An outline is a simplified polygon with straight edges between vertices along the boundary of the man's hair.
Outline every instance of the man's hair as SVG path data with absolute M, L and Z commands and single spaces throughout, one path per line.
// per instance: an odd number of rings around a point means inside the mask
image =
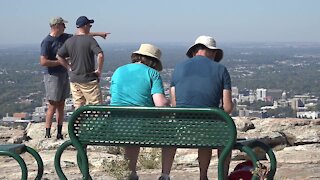
M 194 46 L 191 50 L 191 53 L 193 57 L 199 50 L 211 50 L 204 45 L 202 44 L 198 44 Z
M 132 63 L 139 62 L 141 62 L 146 65 L 154 69 L 155 69 L 156 66 L 158 62 L 159 61 L 155 58 L 139 54 L 137 54 L 133 53 L 131 56 Z

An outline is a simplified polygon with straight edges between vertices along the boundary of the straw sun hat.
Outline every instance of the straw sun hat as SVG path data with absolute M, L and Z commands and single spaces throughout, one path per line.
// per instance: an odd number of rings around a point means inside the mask
M 156 59 L 157 61 L 157 63 L 155 69 L 158 69 L 156 70 L 161 71 L 163 69 L 162 64 L 160 59 L 161 57 L 161 53 L 160 49 L 153 45 L 149 44 L 141 44 L 139 50 L 132 53 L 133 54 L 138 54 L 151 57 Z

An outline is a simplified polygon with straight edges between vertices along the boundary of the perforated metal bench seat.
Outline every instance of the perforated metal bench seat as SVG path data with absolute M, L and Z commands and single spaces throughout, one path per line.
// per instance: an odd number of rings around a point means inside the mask
M 28 172 L 27 167 L 25 161 L 21 158 L 20 154 L 27 152 L 31 154 L 35 159 L 37 161 L 38 169 L 38 173 L 35 179 L 39 180 L 42 178 L 43 172 L 43 162 L 40 156 L 35 150 L 30 147 L 29 147 L 24 144 L 4 144 L 0 145 L 0 156 L 8 156 L 13 158 L 19 163 L 22 173 L 21 178 L 22 180 L 26 180 L 28 177 Z

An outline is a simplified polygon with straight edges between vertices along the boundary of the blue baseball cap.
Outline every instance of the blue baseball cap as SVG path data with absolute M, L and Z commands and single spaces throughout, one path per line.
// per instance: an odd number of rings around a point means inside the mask
M 93 19 L 89 19 L 85 16 L 81 16 L 77 19 L 76 23 L 76 27 L 78 28 L 84 26 L 84 25 L 94 23 L 94 20 Z

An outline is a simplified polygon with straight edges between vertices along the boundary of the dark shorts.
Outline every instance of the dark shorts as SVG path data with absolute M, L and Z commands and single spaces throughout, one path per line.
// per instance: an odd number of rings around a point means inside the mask
M 50 74 L 45 74 L 44 76 L 44 80 L 46 95 L 47 100 L 56 101 L 63 101 L 70 96 L 70 87 L 69 78 L 67 73 L 54 73 Z

